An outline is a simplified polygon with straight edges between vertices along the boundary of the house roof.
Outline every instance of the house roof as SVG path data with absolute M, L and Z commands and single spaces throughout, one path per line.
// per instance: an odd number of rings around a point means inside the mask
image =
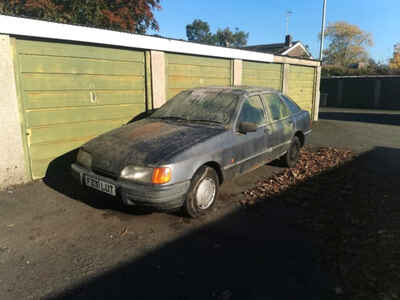
M 299 41 L 296 41 L 292 43 L 292 46 L 288 46 L 284 43 L 266 44 L 256 45 L 242 47 L 245 49 L 260 52 L 265 52 L 275 54 L 280 54 L 293 47 Z
M 286 43 L 264 44 L 260 45 L 246 46 L 242 48 L 244 49 L 259 52 L 274 54 L 279 55 L 285 55 L 292 50 L 297 47 L 301 47 L 304 51 L 309 57 L 312 57 L 311 53 L 304 47 L 300 41 L 293 41 L 289 47 Z

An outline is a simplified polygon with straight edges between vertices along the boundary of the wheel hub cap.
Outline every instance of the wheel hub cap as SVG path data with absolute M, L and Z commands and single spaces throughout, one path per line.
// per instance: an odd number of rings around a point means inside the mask
M 199 208 L 202 209 L 206 209 L 211 206 L 212 202 L 213 203 L 216 192 L 216 185 L 214 181 L 210 178 L 204 178 L 199 184 L 197 188 L 196 195 L 196 200 Z

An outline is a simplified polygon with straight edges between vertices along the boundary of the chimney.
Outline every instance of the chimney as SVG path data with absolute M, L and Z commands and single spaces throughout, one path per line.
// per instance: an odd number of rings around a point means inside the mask
M 291 47 L 292 45 L 292 36 L 290 35 L 286 35 L 285 40 L 285 46 L 287 47 Z

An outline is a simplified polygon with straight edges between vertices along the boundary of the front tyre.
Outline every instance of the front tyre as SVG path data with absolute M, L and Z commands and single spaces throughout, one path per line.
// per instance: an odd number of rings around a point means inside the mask
M 218 176 L 216 172 L 212 167 L 203 166 L 199 168 L 193 177 L 191 183 L 183 208 L 184 213 L 193 218 L 196 218 L 207 213 L 213 206 L 218 195 L 219 189 L 219 181 Z
M 295 167 L 300 156 L 301 143 L 300 142 L 299 138 L 296 136 L 294 136 L 287 152 L 282 158 L 283 163 L 288 167 L 291 168 Z

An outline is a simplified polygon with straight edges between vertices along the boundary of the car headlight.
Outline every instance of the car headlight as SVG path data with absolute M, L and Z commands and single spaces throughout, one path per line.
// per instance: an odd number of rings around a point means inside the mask
M 77 162 L 83 166 L 87 168 L 91 168 L 92 164 L 92 158 L 91 154 L 90 154 L 82 149 L 80 149 L 77 156 Z
M 171 178 L 171 169 L 166 167 L 154 168 L 143 167 L 133 166 L 126 166 L 121 172 L 121 178 L 130 180 L 143 183 L 148 183 L 161 184 L 169 182 Z

